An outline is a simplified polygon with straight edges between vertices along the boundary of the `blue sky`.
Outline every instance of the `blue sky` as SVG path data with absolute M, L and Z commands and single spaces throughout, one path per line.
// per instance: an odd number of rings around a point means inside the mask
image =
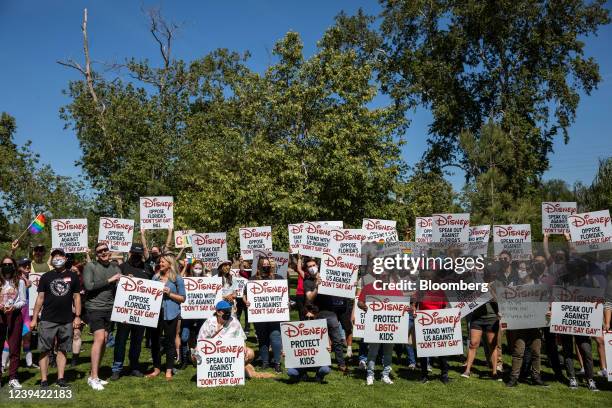
M 290 30 L 299 32 L 305 45 L 305 53 L 308 57 L 316 50 L 316 42 L 333 22 L 333 18 L 341 9 L 351 14 L 361 5 L 369 15 L 379 11 L 377 1 L 319 1 L 248 0 L 239 2 L 189 1 L 174 2 L 109 0 L 89 1 L 64 0 L 57 2 L 48 1 L 0 0 L 0 37 L 2 44 L 0 63 L 0 111 L 5 111 L 16 117 L 18 128 L 16 140 L 20 144 L 31 139 L 33 151 L 40 153 L 42 163 L 49 163 L 59 174 L 75 176 L 81 172 L 73 163 L 81 156 L 75 133 L 64 129 L 58 114 L 59 108 L 69 102 L 62 92 L 69 80 L 77 78 L 77 72 L 57 64 L 55 60 L 71 58 L 82 61 L 82 41 L 80 27 L 84 6 L 89 10 L 89 34 L 92 59 L 107 62 L 122 62 L 125 57 L 149 58 L 154 62 L 159 62 L 159 52 L 148 31 L 146 19 L 140 8 L 162 4 L 162 12 L 168 19 L 182 24 L 182 28 L 174 44 L 174 57 L 190 60 L 222 47 L 241 52 L 248 50 L 252 53 L 251 68 L 262 72 L 270 61 L 269 53 L 275 42 Z M 576 181 L 590 183 L 596 172 L 598 157 L 612 156 L 612 142 L 610 120 L 612 116 L 612 28 L 609 24 L 601 30 L 598 37 L 586 39 L 586 54 L 598 59 L 604 81 L 590 97 L 583 96 L 575 123 L 570 130 L 570 142 L 565 146 L 559 137 L 555 144 L 555 152 L 551 158 L 551 168 L 545 175 L 545 179 L 560 178 L 572 184 Z M 410 114 L 412 124 L 405 138 L 407 142 L 403 149 L 403 156 L 408 164 L 414 164 L 426 149 L 427 127 L 432 117 L 427 110 L 420 109 Z M 460 174 L 449 177 L 456 189 L 460 189 L 464 180 Z

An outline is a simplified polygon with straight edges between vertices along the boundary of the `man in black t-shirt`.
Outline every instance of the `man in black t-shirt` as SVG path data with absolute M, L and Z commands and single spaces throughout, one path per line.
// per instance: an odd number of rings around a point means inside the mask
M 38 331 L 39 337 L 38 344 L 40 352 L 41 388 L 48 388 L 47 378 L 49 361 L 49 353 L 53 350 L 54 340 L 57 336 L 57 365 L 58 373 L 57 386 L 64 389 L 68 386 L 64 378 L 64 374 L 67 353 L 71 350 L 73 328 L 81 325 L 81 314 L 80 283 L 77 274 L 65 268 L 67 258 L 63 249 L 54 249 L 51 253 L 51 262 L 54 269 L 46 273 L 40 278 L 37 297 L 30 326 L 33 330 L 38 324 Z M 42 307 L 42 311 L 39 324 L 38 317 Z
M 143 377 L 143 373 L 139 369 L 139 359 L 141 351 L 141 345 L 145 330 L 145 326 L 123 323 L 118 323 L 114 349 L 114 356 L 112 368 L 113 375 L 109 378 L 113 381 L 120 379 L 125 357 L 125 349 L 128 336 L 130 340 L 129 359 L 130 363 L 129 375 L 137 377 Z M 130 250 L 128 260 L 120 265 L 122 275 L 138 279 L 150 279 L 153 275 L 153 270 L 149 264 L 145 263 L 144 258 L 144 249 L 142 245 L 138 244 L 133 244 Z

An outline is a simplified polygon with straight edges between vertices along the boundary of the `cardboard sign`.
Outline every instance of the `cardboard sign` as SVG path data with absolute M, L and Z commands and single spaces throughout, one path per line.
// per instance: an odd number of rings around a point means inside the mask
M 364 230 L 360 229 L 336 229 L 338 228 L 332 230 L 331 237 L 332 241 L 330 243 L 330 253 L 337 256 L 342 256 L 345 260 L 349 260 L 359 265 L 361 264 L 361 254 L 362 246 L 366 239 L 366 234 Z
M 151 327 L 157 327 L 158 323 L 163 296 L 164 283 L 157 281 L 122 276 L 118 283 L 111 316 L 111 321 L 126 323 L 142 326 Z
M 194 230 L 182 230 L 178 231 L 174 231 L 174 244 L 175 248 L 187 248 L 192 246 L 191 243 L 191 235 L 195 234 L 197 232 Z
M 455 308 L 448 309 L 426 310 L 416 311 L 415 324 L 416 350 L 418 357 L 431 357 L 463 354 L 463 349 L 461 325 L 461 314 L 459 309 Z
M 358 307 L 358 297 L 356 297 L 354 303 L 353 313 L 354 317 L 353 332 L 353 338 L 363 338 L 365 335 L 365 325 L 366 311 L 364 311 Z
M 265 280 L 249 281 L 247 284 L 247 298 L 250 303 L 248 309 L 249 323 L 266 322 L 289 321 L 289 293 L 287 280 L 282 280 Z
M 501 317 L 500 325 L 502 329 L 514 330 L 523 329 L 547 327 L 548 323 L 546 315 L 548 311 L 551 292 L 550 287 L 546 285 L 529 285 L 509 286 L 505 287 L 499 284 L 495 291 Z
M 577 206 L 576 202 L 542 202 L 541 212 L 542 214 L 542 232 L 545 234 L 563 234 L 567 232 L 570 232 L 568 224 L 568 216 L 577 213 Z
M 220 233 L 196 233 L 191 236 L 191 240 L 192 250 L 195 258 L 202 261 L 205 267 L 211 269 L 216 269 L 219 263 L 223 260 L 227 260 L 227 243 L 226 232 Z
M 303 239 L 304 229 L 305 227 L 303 223 L 298 224 L 292 224 L 288 225 L 289 247 L 289 254 L 296 254 L 300 251 L 301 245 Z
M 588 252 L 607 249 L 612 241 L 612 224 L 609 210 L 604 210 L 571 215 L 568 218 L 570 232 L 572 242 L 577 243 L 576 248 L 579 252 Z
M 37 273 L 31 272 L 28 278 L 32 284 L 28 289 L 28 299 L 29 315 L 33 317 L 33 313 L 38 293 L 38 287 L 40 278 L 44 273 Z
M 341 255 L 337 256 L 327 253 L 321 257 L 321 267 L 320 274 L 321 282 L 318 288 L 318 293 L 324 295 L 329 295 L 347 298 L 354 298 L 359 269 L 359 263 L 356 263 L 352 257 L 347 260 Z
M 335 228 L 326 224 L 318 223 L 304 222 L 304 233 L 300 253 L 303 255 L 313 257 L 320 257 L 325 253 L 330 253 L 331 238 L 332 230 Z
M 87 219 L 56 219 L 51 221 L 52 245 L 53 248 L 61 248 L 67 253 L 80 253 L 87 252 L 88 248 L 88 224 Z
M 164 196 L 160 197 L 140 197 L 140 229 L 167 229 L 173 227 L 173 212 L 174 204 L 173 197 Z
M 134 220 L 105 217 L 101 217 L 100 220 L 98 236 L 98 242 L 102 242 L 106 243 L 111 251 L 118 252 L 129 252 L 133 240 L 134 224 Z
M 415 224 L 415 242 L 420 243 L 428 243 L 432 242 L 432 217 L 416 217 Z
M 291 368 L 319 367 L 331 365 L 331 357 L 327 348 L 329 344 L 328 328 L 326 319 L 312 320 L 280 323 L 282 340 L 283 351 L 285 355 L 285 368 Z
M 580 302 L 605 303 L 605 288 L 597 288 L 574 286 L 552 286 L 552 293 L 551 297 L 552 301 L 565 302 Z
M 484 292 L 478 290 L 473 292 L 463 291 L 448 291 L 446 296 L 449 298 L 459 298 L 455 301 L 450 301 L 449 304 L 452 308 L 456 308 L 460 310 L 462 317 L 466 317 L 475 310 L 481 306 L 489 302 L 492 298 L 490 291 Z
M 406 299 L 372 296 L 367 296 L 366 299 L 367 310 L 365 320 L 365 334 L 364 341 L 367 343 L 394 343 L 407 344 L 408 340 L 410 309 L 410 303 Z
M 211 317 L 215 311 L 215 305 L 223 299 L 222 294 L 222 277 L 183 277 L 186 294 L 186 298 L 185 302 L 181 303 L 181 319 L 207 319 Z
M 253 264 L 255 270 L 256 270 L 260 257 L 264 257 L 268 258 L 274 263 L 275 267 L 275 273 L 287 279 L 289 259 L 289 252 L 269 251 L 264 252 L 264 251 L 255 250 L 253 253 Z
M 469 241 L 470 213 L 459 213 L 457 214 L 432 214 L 432 242 L 449 243 L 460 243 Z
M 392 220 L 373 219 L 365 218 L 362 221 L 362 228 L 366 233 L 366 241 L 371 242 L 389 242 L 398 241 L 398 236 L 396 228 L 396 221 Z
M 266 251 L 272 251 L 272 234 L 270 226 L 264 226 L 262 227 L 254 227 L 240 228 L 239 230 L 240 248 L 241 254 L 244 260 L 253 260 L 253 250 Z
M 201 338 L 197 340 L 196 349 L 198 353 L 197 378 L 197 387 L 210 387 L 227 386 L 244 385 L 245 381 L 244 372 L 244 364 L 246 347 L 243 339 L 238 339 L 234 338 L 224 339 L 219 338 L 205 339 Z
M 243 297 L 248 279 L 241 276 L 239 272 L 240 272 L 240 269 L 230 269 L 230 274 L 232 275 L 233 279 L 236 283 L 236 288 L 235 293 L 237 298 L 243 298 Z
M 552 302 L 551 311 L 550 332 L 554 333 L 585 336 L 598 337 L 602 336 L 603 310 L 603 304 L 599 303 L 583 302 Z
M 490 237 L 490 225 L 481 225 L 479 226 L 474 226 L 469 228 L 469 233 L 468 242 L 488 242 Z
M 530 224 L 515 224 L 511 225 L 493 225 L 493 232 L 494 252 L 496 257 L 503 251 L 508 251 L 512 256 L 512 260 L 526 260 L 530 259 L 532 253 L 531 242 L 531 228 Z
M 607 365 L 607 378 L 609 382 L 612 382 L 612 331 L 607 331 L 609 332 L 604 333 L 604 337 L 605 353 Z

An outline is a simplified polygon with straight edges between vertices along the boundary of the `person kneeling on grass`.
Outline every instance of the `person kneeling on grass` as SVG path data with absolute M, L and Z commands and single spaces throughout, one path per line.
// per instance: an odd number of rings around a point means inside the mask
M 247 338 L 239 321 L 232 316 L 232 306 L 228 301 L 222 300 L 215 307 L 215 312 L 212 318 L 207 319 L 201 326 L 198 336 L 198 341 L 201 339 L 233 339 L 238 338 L 246 340 Z M 251 348 L 245 347 L 244 359 L 245 375 L 246 378 L 271 378 L 276 375 L 269 373 L 257 373 L 251 363 L 253 361 L 255 354 Z M 195 350 L 191 350 L 192 360 L 200 364 L 201 360 Z
M 331 368 L 328 366 L 322 366 L 320 367 L 298 368 L 289 368 L 287 371 L 289 377 L 292 382 L 295 383 L 308 378 L 308 370 L 313 370 L 317 372 L 315 377 L 318 382 L 323 383 L 325 376 L 331 372 Z M 307 302 L 303 309 L 305 320 L 314 320 L 318 318 L 319 310 L 317 306 Z M 330 338 L 330 343 L 327 348 L 328 352 L 332 352 L 331 340 Z

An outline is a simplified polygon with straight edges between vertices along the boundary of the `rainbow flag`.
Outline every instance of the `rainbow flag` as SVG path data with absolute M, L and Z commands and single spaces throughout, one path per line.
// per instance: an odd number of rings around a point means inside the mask
M 29 228 L 29 230 L 32 234 L 36 234 L 41 232 L 44 229 L 46 221 L 46 217 L 41 212 L 34 220 L 31 224 Z

